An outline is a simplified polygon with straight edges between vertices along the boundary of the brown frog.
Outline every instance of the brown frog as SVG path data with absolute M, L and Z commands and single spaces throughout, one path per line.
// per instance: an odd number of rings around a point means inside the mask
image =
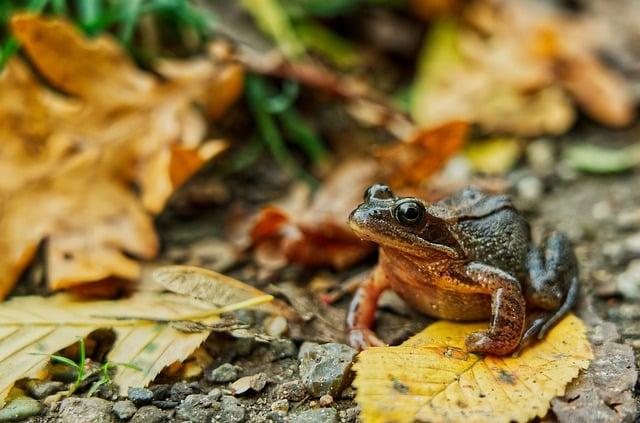
M 350 214 L 348 224 L 357 235 L 380 246 L 379 262 L 371 277 L 360 286 L 352 301 L 347 320 L 349 343 L 357 349 L 383 344 L 371 330 L 379 297 L 384 290 L 391 288 L 415 309 L 434 317 L 460 321 L 490 319 L 489 330 L 471 333 L 466 340 L 467 349 L 474 352 L 502 355 L 517 352 L 536 335 L 540 339 L 571 309 L 577 297 L 579 285 L 577 263 L 571 244 L 563 234 L 555 232 L 546 233 L 540 248 L 532 243 L 528 224 L 505 195 L 488 195 L 474 188 L 468 188 L 436 203 L 428 204 L 417 198 L 397 198 L 386 185 L 370 186 L 365 195 L 365 201 Z

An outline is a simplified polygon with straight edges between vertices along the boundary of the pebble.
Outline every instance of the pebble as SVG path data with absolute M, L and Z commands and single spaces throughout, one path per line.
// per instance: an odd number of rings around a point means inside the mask
M 250 390 L 250 389 L 256 392 L 260 392 L 265 387 L 268 380 L 267 375 L 261 372 L 254 375 L 244 377 L 239 379 L 232 384 L 230 388 L 234 394 L 241 394 L 246 392 Z
M 32 379 L 32 380 L 27 381 L 26 386 L 28 393 L 34 398 L 39 399 L 43 399 L 61 390 L 65 387 L 64 383 L 57 381 L 44 381 Z
M 238 368 L 230 363 L 225 363 L 212 370 L 207 377 L 207 381 L 218 383 L 225 383 L 234 381 L 238 379 Z
M 200 389 L 197 382 L 181 382 L 173 385 L 170 390 L 170 394 L 171 400 L 176 401 L 180 401 L 184 400 L 188 396 L 194 394 L 200 393 Z
M 269 346 L 269 356 L 266 358 L 271 361 L 275 361 L 294 357 L 298 354 L 298 350 L 294 342 L 290 340 L 278 340 L 270 343 Z
M 307 394 L 303 384 L 300 380 L 294 380 L 277 385 L 274 391 L 274 397 L 279 400 L 280 399 L 285 399 L 292 402 L 298 402 L 304 400 Z
M 314 409 L 301 412 L 295 414 L 290 417 L 290 423 L 337 423 L 337 413 L 335 409 L 331 408 L 324 408 L 322 409 Z
M 285 334 L 288 328 L 287 321 L 283 316 L 273 316 L 266 318 L 263 325 L 265 330 L 268 335 L 275 337 L 280 337 Z
M 154 398 L 154 393 L 149 389 L 145 388 L 133 387 L 128 388 L 128 397 L 132 402 L 138 406 L 143 405 L 149 404 Z
M 314 396 L 317 397 L 327 394 L 338 396 L 349 381 L 351 376 L 350 371 L 353 359 L 356 354 L 356 350 L 344 344 L 330 343 L 320 345 L 316 344 L 305 346 L 306 343 L 302 345 L 300 352 L 300 365 L 299 367 L 300 377 L 307 391 Z
M 214 417 L 214 421 L 222 423 L 242 423 L 245 419 L 246 412 L 245 408 L 241 405 L 237 399 L 231 396 L 226 395 L 221 398 L 220 408 Z
M 165 400 L 169 398 L 171 394 L 171 385 L 165 384 L 161 384 L 150 387 L 150 389 L 153 393 L 153 399 L 156 400 Z
M 623 242 L 607 242 L 602 247 L 602 253 L 613 266 L 619 266 L 623 264 L 628 258 L 627 249 Z
M 289 422 L 286 420 L 286 416 L 284 413 L 276 411 L 272 411 L 267 414 L 264 419 L 264 423 L 284 423 Z
M 121 400 L 123 401 L 118 401 L 114 403 L 113 408 L 113 412 L 119 419 L 124 420 L 128 420 L 136 413 L 137 409 L 133 402 L 129 400 Z
M 340 421 L 346 423 L 355 423 L 358 421 L 359 409 L 358 407 L 353 407 L 348 409 L 340 411 L 339 416 L 340 414 Z
M 640 209 L 622 212 L 616 216 L 616 223 L 617 227 L 621 230 L 632 230 L 640 228 Z
M 60 423 L 111 423 L 116 422 L 112 413 L 112 402 L 98 398 L 85 398 L 71 397 L 63 400 L 60 406 L 59 415 L 57 422 Z
M 319 401 L 319 405 L 322 407 L 327 407 L 331 405 L 334 401 L 334 400 L 332 396 L 327 394 L 320 397 Z
M 176 409 L 176 416 L 179 420 L 183 420 L 195 423 L 206 423 L 210 422 L 214 413 L 214 409 L 212 408 L 213 400 L 210 396 L 201 394 L 191 394 L 193 395 L 188 395 Z
M 155 406 L 148 405 L 140 408 L 138 410 L 131 419 L 128 423 L 163 423 L 168 421 L 168 417 L 166 413 Z
M 0 422 L 14 422 L 21 421 L 33 416 L 39 415 L 42 411 L 42 406 L 38 400 L 24 396 L 19 396 L 9 401 L 0 411 Z
M 274 411 L 285 413 L 287 413 L 289 409 L 289 401 L 286 399 L 280 399 L 282 400 L 277 400 L 272 403 L 271 406 L 271 410 Z
M 618 275 L 616 279 L 616 284 L 619 292 L 628 299 L 640 299 L 640 259 L 636 259 L 631 261 L 624 272 Z
M 516 187 L 517 194 L 520 199 L 530 205 L 538 202 L 542 196 L 544 191 L 544 186 L 541 180 L 534 176 L 525 176 L 517 182 Z
M 526 157 L 527 161 L 533 170 L 543 174 L 548 173 L 553 168 L 555 155 L 554 150 L 554 144 L 548 138 L 542 138 L 529 143 L 526 148 Z

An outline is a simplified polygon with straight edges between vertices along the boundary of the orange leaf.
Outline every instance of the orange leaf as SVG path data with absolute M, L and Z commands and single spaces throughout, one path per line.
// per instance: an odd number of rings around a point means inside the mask
M 460 150 L 464 143 L 468 130 L 468 124 L 461 122 L 453 122 L 434 129 L 420 130 L 408 143 L 401 143 L 379 149 L 376 153 L 385 180 L 395 189 L 400 189 L 407 186 L 416 186 L 443 167 L 452 156 Z

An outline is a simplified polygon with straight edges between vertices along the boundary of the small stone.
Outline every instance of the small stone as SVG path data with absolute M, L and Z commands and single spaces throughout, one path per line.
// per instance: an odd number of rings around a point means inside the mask
M 256 392 L 260 392 L 265 386 L 268 380 L 266 374 L 261 372 L 254 375 L 244 377 L 239 379 L 233 383 L 230 387 L 234 395 L 244 393 L 251 389 Z
M 532 142 L 526 147 L 526 157 L 529 164 L 534 171 L 541 174 L 546 174 L 553 168 L 555 155 L 554 150 L 554 144 L 551 140 L 544 138 L 546 139 L 539 139 Z
M 212 370 L 209 374 L 207 378 L 208 381 L 216 383 L 225 383 L 234 381 L 238 379 L 238 368 L 230 363 L 225 363 Z
M 524 201 L 528 204 L 534 204 L 543 196 L 544 186 L 540 179 L 534 176 L 526 176 L 519 180 L 516 185 L 517 194 L 520 199 Z
M 358 420 L 359 411 L 358 407 L 353 407 L 348 409 L 340 411 L 340 421 L 344 423 L 356 423 Z
M 206 423 L 210 422 L 214 413 L 214 409 L 212 407 L 213 402 L 212 398 L 207 395 L 199 394 L 193 394 L 186 397 L 176 409 L 176 417 L 180 420 L 189 421 L 195 423 Z
M 210 391 L 209 391 L 207 395 L 213 400 L 211 401 L 216 401 L 221 397 L 222 393 L 220 389 L 216 388 L 215 388 Z
M 136 404 L 137 406 L 149 404 L 154 398 L 154 393 L 149 389 L 145 388 L 133 387 L 128 388 L 128 398 Z
M 350 372 L 352 361 L 356 353 L 356 350 L 344 344 L 332 343 L 313 346 L 305 348 L 304 343 L 300 353 L 301 357 L 299 369 L 301 379 L 307 391 L 315 397 L 321 397 L 322 395 L 329 394 L 333 396 L 338 396 L 350 380 L 351 375 Z
M 245 419 L 246 412 L 245 408 L 241 405 L 237 399 L 231 396 L 226 395 L 222 397 L 219 411 L 214 415 L 214 421 L 222 423 L 242 423 Z
M 319 405 L 322 407 L 327 407 L 331 405 L 334 401 L 332 396 L 327 394 L 320 397 L 319 401 Z
M 158 384 L 160 385 L 155 385 L 149 388 L 153 393 L 153 399 L 156 400 L 165 400 L 169 398 L 171 394 L 171 387 L 173 386 L 166 384 Z
M 292 402 L 298 402 L 303 400 L 307 395 L 304 386 L 300 380 L 295 380 L 279 384 L 274 390 L 274 397 L 277 399 L 286 399 Z
M 290 340 L 278 340 L 270 343 L 269 348 L 272 361 L 281 360 L 285 358 L 289 358 L 294 357 L 298 354 L 298 350 L 294 342 Z
M 26 386 L 28 393 L 34 398 L 39 399 L 43 399 L 50 395 L 54 394 L 60 390 L 64 389 L 64 383 L 57 381 L 44 381 L 32 379 L 32 380 L 27 381 Z
M 288 327 L 286 318 L 282 316 L 273 316 L 266 318 L 263 325 L 265 330 L 268 335 L 279 338 L 287 331 Z
M 322 409 L 314 409 L 301 412 L 291 416 L 289 421 L 292 423 L 337 423 L 337 413 L 335 409 L 331 408 L 324 408 Z
M 129 400 L 121 400 L 123 401 L 118 401 L 114 403 L 113 408 L 113 412 L 119 419 L 124 420 L 128 420 L 136 413 L 137 409 L 133 402 Z
M 0 411 L 0 422 L 16 422 L 21 421 L 33 416 L 39 415 L 42 411 L 42 406 L 38 400 L 24 396 L 20 396 L 8 402 Z
M 602 253 L 613 266 L 619 266 L 626 262 L 628 258 L 627 250 L 623 242 L 611 242 L 605 243 L 602 247 Z
M 140 407 L 128 423 L 163 423 L 168 421 L 168 417 L 166 413 L 158 408 L 151 405 Z
M 163 410 L 167 410 L 172 409 L 178 406 L 180 403 L 179 401 L 169 400 L 154 400 L 153 402 L 152 400 L 152 405 Z
M 283 423 L 287 422 L 285 421 L 286 414 L 283 413 L 278 411 L 272 411 L 265 416 L 264 421 L 266 423 Z
M 616 216 L 616 224 L 619 229 L 624 230 L 632 230 L 640 228 L 640 209 L 636 209 L 638 210 L 634 210 L 621 213 Z
M 285 413 L 287 413 L 289 409 L 289 401 L 286 399 L 280 399 L 282 400 L 277 400 L 272 403 L 271 406 L 271 410 L 274 411 Z
M 640 260 L 636 259 L 631 261 L 625 271 L 617 276 L 616 280 L 616 284 L 620 293 L 629 299 L 640 299 Z
M 59 412 L 58 423 L 113 423 L 115 420 L 112 414 L 112 402 L 98 398 L 83 398 L 71 397 L 62 401 Z
M 184 382 L 174 384 L 171 388 L 170 393 L 171 400 L 176 401 L 180 401 L 184 400 L 187 396 L 201 392 L 197 382 L 192 382 L 188 383 Z

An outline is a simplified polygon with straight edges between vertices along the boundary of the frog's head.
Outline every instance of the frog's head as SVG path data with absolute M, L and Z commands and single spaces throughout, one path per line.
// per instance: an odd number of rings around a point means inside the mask
M 449 224 L 442 219 L 431 214 L 427 205 L 421 199 L 410 197 L 396 197 L 388 186 L 381 184 L 374 184 L 365 191 L 364 202 L 352 211 L 348 219 L 348 223 L 352 230 L 362 239 L 376 243 L 384 248 L 391 248 L 418 257 L 433 257 L 436 251 L 453 258 L 461 257 L 461 253 L 457 242 L 448 229 Z

